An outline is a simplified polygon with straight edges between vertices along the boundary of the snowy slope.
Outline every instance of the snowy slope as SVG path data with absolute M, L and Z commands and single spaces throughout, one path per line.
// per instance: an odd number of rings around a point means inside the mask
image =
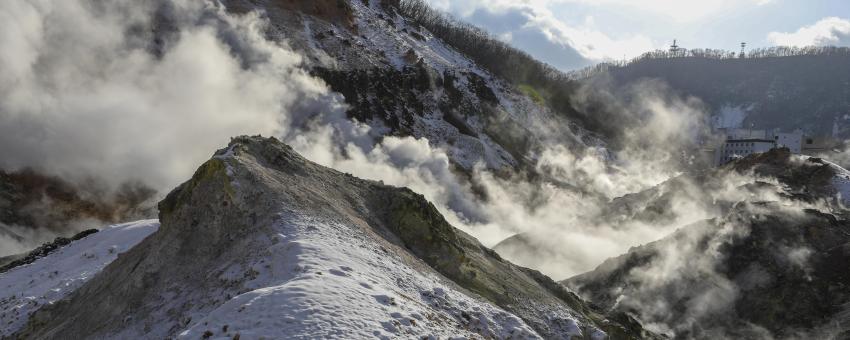
M 198 169 L 194 177 L 173 191 L 159 204 L 162 227 L 78 289 L 65 303 L 37 311 L 15 337 L 53 339 L 80 338 L 118 339 L 139 338 L 258 338 L 493 338 L 497 339 L 552 338 L 602 338 L 614 331 L 615 338 L 632 339 L 631 334 L 643 334 L 641 328 L 627 328 L 593 311 L 582 300 L 543 275 L 509 263 L 467 235 L 451 227 L 423 197 L 406 190 L 356 178 L 307 161 L 274 139 L 240 137 Z
M 850 171 L 834 163 L 824 160 L 823 162 L 831 167 L 835 173 L 831 181 L 831 183 L 834 188 L 836 192 L 836 197 L 842 204 L 846 205 L 850 205 Z
M 834 193 L 834 197 L 837 201 L 846 206 L 850 204 L 850 171 L 833 162 L 827 160 L 806 155 L 795 155 L 796 158 L 802 161 L 808 161 L 816 158 L 818 163 L 824 164 L 829 167 L 833 174 L 829 182 Z
M 344 94 L 351 109 L 348 114 L 379 129 L 390 126 L 394 133 L 427 139 L 432 146 L 445 149 L 453 162 L 464 169 L 470 170 L 480 162 L 493 169 L 514 168 L 527 157 L 535 158 L 534 150 L 529 150 L 537 140 L 554 140 L 569 144 L 604 145 L 600 139 L 536 102 L 506 81 L 497 77 L 420 26 L 400 15 L 383 1 L 346 1 L 346 10 L 350 11 L 350 21 L 342 22 L 314 13 L 304 13 L 266 0 L 225 0 L 227 7 L 242 11 L 259 10 L 269 18 L 271 35 L 306 56 L 305 63 L 309 68 L 322 70 L 316 74 L 325 80 L 333 90 Z M 523 138 L 505 138 L 512 133 Z M 463 121 L 460 128 L 455 120 Z M 389 88 L 389 95 L 382 92 Z M 418 88 L 427 82 L 426 88 Z
M 211 333 L 211 338 L 231 339 L 237 333 L 243 338 L 391 338 L 473 338 L 540 338 L 537 334 L 519 318 L 495 306 L 470 297 L 449 286 L 440 278 L 417 271 L 377 244 L 355 226 L 303 216 L 285 216 L 275 227 L 277 243 L 267 249 L 264 257 L 252 266 L 258 277 L 247 284 L 251 290 L 235 297 L 210 312 L 192 317 L 193 323 L 186 331 L 180 332 L 178 338 L 195 339 Z M 241 270 L 228 270 L 231 276 L 241 275 Z
M 251 266 L 257 276 L 246 285 L 252 290 L 234 297 L 209 313 L 196 313 L 190 316 L 192 322 L 185 331 L 179 333 L 178 338 L 195 339 L 203 337 L 230 339 L 237 333 L 242 339 L 307 337 L 322 338 L 473 337 L 531 339 L 540 337 L 519 318 L 491 304 L 472 298 L 447 285 L 438 276 L 422 274 L 386 252 L 353 226 L 302 216 L 288 216 L 275 226 L 279 242 L 266 250 L 263 257 Z M 55 302 L 75 290 L 115 259 L 118 254 L 133 246 L 158 228 L 158 220 L 148 220 L 113 226 L 67 247 L 28 266 L 21 267 L 0 276 L 4 294 L 2 300 L 2 336 L 11 335 L 26 322 L 29 314 L 44 305 Z M 236 280 L 242 271 L 230 270 L 224 272 L 224 279 Z
M 108 264 L 115 260 L 119 254 L 131 248 L 159 228 L 158 220 L 145 220 L 107 227 L 101 231 L 71 244 L 31 264 L 15 268 L 0 275 L 0 336 L 4 337 L 9 336 L 25 324 L 30 313 L 47 304 L 51 304 L 61 299 L 78 288 L 99 272 Z

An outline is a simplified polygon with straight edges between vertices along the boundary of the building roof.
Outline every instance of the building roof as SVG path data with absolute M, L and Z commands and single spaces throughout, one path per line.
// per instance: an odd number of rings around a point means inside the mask
M 749 139 L 728 139 L 727 138 L 726 143 L 740 142 L 758 142 L 775 143 L 775 140 L 771 139 L 751 138 Z

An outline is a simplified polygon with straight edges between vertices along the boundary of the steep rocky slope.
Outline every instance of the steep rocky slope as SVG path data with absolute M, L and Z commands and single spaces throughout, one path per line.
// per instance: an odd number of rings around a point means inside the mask
M 363 180 L 311 163 L 275 139 L 241 136 L 199 168 L 193 178 L 176 189 L 159 204 L 161 228 L 118 258 L 72 294 L 70 298 L 39 309 L 14 338 L 39 338 L 232 337 L 395 337 L 460 336 L 492 338 L 602 338 L 605 334 L 614 339 L 653 337 L 630 318 L 621 314 L 613 321 L 594 311 L 575 295 L 538 272 L 513 265 L 447 223 L 431 204 L 412 191 Z M 6 276 L 30 267 L 24 266 L 8 272 Z
M 845 291 L 850 279 L 845 263 L 850 255 L 850 216 L 844 208 L 841 196 L 849 172 L 823 160 L 790 155 L 786 150 L 775 150 L 768 153 L 745 158 L 716 171 L 715 176 L 739 172 L 752 172 L 765 180 L 742 184 L 736 191 L 745 195 L 727 196 L 726 202 L 719 202 L 718 216 L 683 227 L 664 239 L 631 249 L 627 254 L 608 260 L 592 271 L 563 281 L 604 310 L 627 312 L 657 331 L 679 338 L 820 338 L 839 335 L 846 336 L 847 326 L 845 306 L 850 297 Z
M 438 38 L 412 20 L 399 14 L 397 1 L 359 0 L 288 1 L 226 0 L 229 10 L 240 12 L 258 10 L 263 11 L 271 23 L 269 35 L 286 43 L 305 56 L 305 64 L 313 73 L 327 82 L 331 89 L 342 94 L 349 106 L 348 117 L 367 123 L 382 134 L 424 137 L 434 146 L 445 148 L 453 161 L 460 169 L 469 170 L 479 161 L 492 169 L 515 169 L 533 157 L 542 140 L 554 140 L 577 146 L 603 144 L 600 139 L 563 115 L 555 112 L 505 80 L 498 77 Z

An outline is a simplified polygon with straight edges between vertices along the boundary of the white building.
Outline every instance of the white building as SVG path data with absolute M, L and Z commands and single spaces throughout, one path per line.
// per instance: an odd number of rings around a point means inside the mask
M 777 147 L 785 147 L 789 149 L 791 153 L 798 154 L 802 153 L 804 136 L 802 130 L 796 129 L 791 133 L 780 132 L 779 129 L 769 130 L 759 130 L 735 128 L 717 129 L 726 135 L 726 142 L 715 149 L 715 156 L 714 163 L 716 166 L 724 164 L 737 158 L 742 158 L 754 153 L 761 153 Z
M 817 156 L 820 154 L 831 152 L 841 148 L 842 140 L 829 136 L 819 136 L 815 137 L 805 137 L 801 153 L 806 155 Z
M 773 137 L 776 143 L 776 147 L 786 147 L 794 154 L 800 154 L 802 151 L 803 143 L 803 133 L 801 129 L 796 129 L 790 133 L 785 133 L 779 132 L 777 128 L 773 133 Z
M 737 128 L 722 128 L 717 130 L 717 132 L 725 134 L 727 139 L 767 139 L 768 134 L 766 130 L 760 130 Z
M 716 149 L 715 156 L 715 165 L 722 165 L 738 158 L 742 158 L 755 153 L 761 153 L 769 151 L 777 146 L 776 140 L 760 138 L 746 138 L 744 139 L 727 139 L 726 142 Z

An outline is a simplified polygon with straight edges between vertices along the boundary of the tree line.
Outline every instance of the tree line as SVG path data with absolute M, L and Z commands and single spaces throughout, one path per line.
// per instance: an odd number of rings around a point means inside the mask
M 694 49 L 658 50 L 647 52 L 630 60 L 612 61 L 605 62 L 576 71 L 564 72 L 550 65 L 537 60 L 527 53 L 513 47 L 509 44 L 496 38 L 479 27 L 460 21 L 441 11 L 432 8 L 423 0 L 401 0 L 397 7 L 402 15 L 410 19 L 494 74 L 516 85 L 527 84 L 546 91 L 561 87 L 573 88 L 572 80 L 583 79 L 606 70 L 611 67 L 623 67 L 648 60 L 680 58 L 700 58 L 720 60 L 739 59 L 753 59 L 798 56 L 850 56 L 850 47 L 822 46 L 795 47 L 781 46 L 753 49 L 741 55 L 737 52 L 719 49 L 698 48 Z
M 826 46 L 811 46 L 803 47 L 781 46 L 759 48 L 748 51 L 742 55 L 738 52 L 719 49 L 708 49 L 698 48 L 694 49 L 660 50 L 650 51 L 629 60 L 609 61 L 567 73 L 570 79 L 586 79 L 598 74 L 603 73 L 614 67 L 621 68 L 651 60 L 687 58 L 719 60 L 725 60 L 746 59 L 750 60 L 772 58 L 810 56 L 829 56 L 850 57 L 850 47 Z
M 402 0 L 398 7 L 401 14 L 430 31 L 433 35 L 439 38 L 493 73 L 507 80 L 518 84 L 545 81 L 557 81 L 567 77 L 564 73 L 548 64 L 538 61 L 527 53 L 517 49 L 502 41 L 497 39 L 487 32 L 478 27 L 458 20 L 441 11 L 433 9 L 424 0 Z
M 546 63 L 537 60 L 527 53 L 515 48 L 478 27 L 461 21 L 441 11 L 431 8 L 424 0 L 401 0 L 397 7 L 401 15 L 428 30 L 432 34 L 468 57 L 484 69 L 516 86 L 531 87 L 545 100 L 545 104 L 555 112 L 579 121 L 591 130 L 598 131 L 602 123 L 576 111 L 571 102 L 571 98 L 579 84 L 566 73 Z

